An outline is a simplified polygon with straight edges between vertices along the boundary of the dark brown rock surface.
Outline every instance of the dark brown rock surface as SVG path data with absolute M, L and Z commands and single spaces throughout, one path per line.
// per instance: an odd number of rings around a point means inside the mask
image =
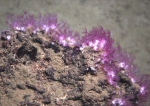
M 129 95 L 130 93 L 133 98 L 133 104 L 136 99 L 136 92 L 139 92 L 138 85 L 132 85 L 130 80 L 126 76 L 121 74 L 119 75 L 120 79 L 118 88 L 115 88 L 108 83 L 106 78 L 106 74 L 100 65 L 94 68 L 97 70 L 92 70 L 91 66 L 95 66 L 95 58 L 98 54 L 98 52 L 94 52 L 89 48 L 85 49 L 84 53 L 80 51 L 78 47 L 64 47 L 60 45 L 57 41 L 53 41 L 49 35 L 45 34 L 40 30 L 37 34 L 29 33 L 28 31 L 24 32 L 20 31 L 13 31 L 9 32 L 2 32 L 3 37 L 1 37 L 0 42 L 0 88 L 0 105 L 3 106 L 65 106 L 109 106 L 110 102 L 113 97 L 117 97 L 118 93 L 126 94 Z M 11 35 L 11 39 L 9 40 L 4 36 Z

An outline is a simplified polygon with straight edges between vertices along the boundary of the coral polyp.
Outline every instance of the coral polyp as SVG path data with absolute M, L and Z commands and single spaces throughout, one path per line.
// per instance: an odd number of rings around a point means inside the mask
M 27 64 L 29 65 L 28 71 L 37 72 L 37 77 L 42 81 L 48 80 L 49 84 L 61 82 L 63 90 L 68 87 L 63 93 L 66 94 L 62 97 L 54 96 L 53 93 L 49 93 L 51 99 L 47 96 L 41 96 L 42 103 L 51 105 L 49 106 L 59 105 L 64 106 L 62 105 L 72 106 L 71 103 L 80 106 L 119 106 L 142 106 L 148 99 L 150 95 L 150 79 L 149 75 L 138 74 L 137 67 L 134 63 L 134 58 L 130 56 L 119 46 L 115 47 L 114 44 L 114 39 L 111 38 L 111 32 L 107 30 L 100 26 L 98 27 L 93 27 L 91 31 L 84 30 L 82 34 L 73 31 L 66 22 L 58 22 L 56 15 L 50 14 L 34 16 L 25 12 L 24 14 L 18 16 L 10 15 L 7 20 L 7 23 L 10 29 L 9 31 L 2 31 L 0 36 L 1 38 L 0 44 L 1 44 L 2 51 L 0 55 L 4 58 L 6 53 L 4 51 L 9 48 L 9 52 L 13 59 L 14 63 L 10 63 L 10 59 L 8 62 L 10 64 L 2 67 L 0 73 L 7 71 L 7 66 L 12 66 L 17 68 L 15 69 L 19 69 L 17 65 L 22 64 L 22 65 Z M 26 88 L 33 89 L 39 94 L 43 94 L 41 90 L 37 87 L 30 86 L 30 85 L 26 80 Z M 21 105 L 26 105 L 28 101 L 23 101 Z M 49 98 L 49 102 L 44 102 L 45 98 Z M 56 90 L 55 95 L 58 94 Z M 47 87 L 42 89 L 48 89 Z M 61 103 L 57 102 L 61 100 Z M 48 95 L 47 91 L 46 95 Z

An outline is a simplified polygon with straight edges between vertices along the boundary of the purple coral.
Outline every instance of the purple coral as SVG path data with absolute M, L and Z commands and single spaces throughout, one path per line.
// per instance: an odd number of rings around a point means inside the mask
M 12 28 L 19 30 L 23 30 L 22 31 L 26 30 L 26 28 L 30 27 L 34 27 L 35 29 L 36 24 L 35 17 L 32 15 L 25 12 L 24 13 L 23 15 L 16 16 L 12 14 L 10 15 L 9 16 L 7 20 L 7 24 Z
M 110 36 L 110 32 L 109 30 L 105 30 L 101 27 L 93 27 L 93 29 L 89 32 L 85 31 L 87 32 L 83 34 L 85 34 L 81 41 L 82 43 L 82 47 L 80 48 L 83 48 L 87 46 L 91 47 L 92 48 L 96 51 L 102 51 L 101 54 L 101 55 L 103 59 L 103 60 L 107 60 L 111 58 L 114 51 L 113 44 L 114 41 L 113 40 Z
M 117 97 L 112 99 L 112 101 L 110 103 L 111 106 L 132 106 L 132 105 L 129 101 L 129 99 L 124 97 L 125 96 L 123 96 L 119 98 Z
M 150 95 L 150 75 L 141 75 L 137 78 L 137 82 L 140 86 L 140 94 L 139 92 L 138 97 L 140 102 L 144 102 L 148 100 L 148 96 Z
M 114 47 L 114 41 L 111 37 L 111 34 L 109 30 L 105 30 L 101 27 L 93 27 L 91 31 L 88 32 L 86 29 L 84 32 L 84 36 L 80 39 L 80 34 L 77 32 L 73 32 L 70 28 L 67 23 L 63 22 L 62 23 L 58 23 L 56 15 L 49 14 L 44 16 L 40 15 L 36 18 L 32 15 L 25 12 L 23 15 L 16 16 L 12 15 L 11 14 L 8 18 L 7 24 L 13 29 L 17 30 L 18 31 L 24 31 L 28 29 L 28 28 L 32 29 L 33 34 L 35 34 L 42 30 L 46 33 L 56 41 L 63 46 L 68 46 L 73 47 L 78 46 L 80 49 L 80 51 L 85 51 L 83 50 L 87 48 L 91 48 L 91 50 L 95 52 L 99 52 L 99 56 L 95 58 L 99 61 L 106 73 L 107 81 L 108 79 L 109 84 L 115 87 L 118 87 L 119 80 L 119 76 L 118 75 L 120 72 L 125 75 L 129 77 L 132 83 L 133 84 L 138 83 L 140 87 L 140 89 L 137 100 L 141 102 L 146 100 L 150 94 L 150 85 L 149 81 L 150 81 L 149 75 L 144 75 L 139 78 L 139 76 L 137 79 L 136 72 L 137 68 L 133 63 L 133 58 L 131 57 L 124 51 L 118 46 L 119 47 Z M 130 100 L 131 99 L 123 97 L 121 98 L 114 98 L 111 103 L 111 105 L 116 106 L 116 105 L 123 106 L 129 106 L 131 105 Z M 9 40 L 12 38 L 9 36 L 7 36 L 7 39 Z

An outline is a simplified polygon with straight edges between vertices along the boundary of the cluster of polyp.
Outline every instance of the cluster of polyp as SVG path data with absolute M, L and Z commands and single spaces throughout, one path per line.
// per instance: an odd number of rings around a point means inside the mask
M 138 79 L 135 75 L 136 70 L 137 70 L 135 65 L 133 63 L 133 58 L 130 57 L 126 52 L 122 51 L 120 47 L 114 47 L 114 41 L 110 36 L 110 31 L 106 30 L 105 30 L 101 27 L 95 27 L 90 31 L 85 30 L 84 35 L 81 39 L 79 33 L 77 32 L 74 33 L 70 28 L 65 22 L 59 23 L 58 23 L 56 15 L 49 14 L 45 15 L 40 15 L 37 17 L 34 16 L 25 12 L 23 15 L 16 16 L 12 15 L 11 14 L 9 18 L 8 16 L 7 24 L 12 28 L 17 31 L 17 30 L 21 31 L 25 31 L 29 28 L 32 28 L 33 33 L 35 34 L 39 31 L 44 30 L 47 34 L 49 33 L 54 34 L 53 38 L 58 41 L 58 43 L 62 45 L 63 46 L 68 46 L 72 47 L 73 46 L 78 46 L 82 52 L 86 47 L 90 48 L 94 51 L 100 51 L 100 55 L 97 60 L 101 61 L 103 68 L 107 73 L 108 82 L 113 86 L 116 87 L 118 86 L 119 77 L 117 76 L 119 72 L 121 72 L 130 78 L 131 82 L 133 83 L 137 83 L 141 86 L 140 87 L 139 101 L 145 100 L 150 93 L 150 89 L 149 91 L 150 85 L 149 80 L 149 76 L 140 77 L 140 80 L 136 80 Z M 120 106 L 124 106 L 125 102 L 126 101 L 122 98 L 117 98 L 111 101 L 113 105 L 119 104 Z M 7 36 L 7 39 L 10 40 L 12 36 Z

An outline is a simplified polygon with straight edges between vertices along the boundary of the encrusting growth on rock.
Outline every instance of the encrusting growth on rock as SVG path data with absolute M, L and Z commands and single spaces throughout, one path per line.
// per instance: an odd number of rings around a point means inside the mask
M 0 35 L 0 74 L 0 94 L 1 96 L 0 101 L 0 105 L 9 106 L 11 105 L 16 106 L 142 106 L 148 100 L 150 92 L 150 75 L 141 75 L 137 74 L 137 68 L 133 62 L 135 60 L 119 47 L 114 47 L 114 41 L 111 37 L 111 34 L 109 30 L 106 30 L 101 27 L 93 27 L 91 31 L 84 30 L 83 37 L 81 37 L 79 33 L 71 30 L 66 22 L 62 22 L 58 23 L 56 15 L 49 14 L 36 16 L 26 13 L 18 16 L 10 15 L 7 20 L 10 30 L 6 31 L 2 31 Z

